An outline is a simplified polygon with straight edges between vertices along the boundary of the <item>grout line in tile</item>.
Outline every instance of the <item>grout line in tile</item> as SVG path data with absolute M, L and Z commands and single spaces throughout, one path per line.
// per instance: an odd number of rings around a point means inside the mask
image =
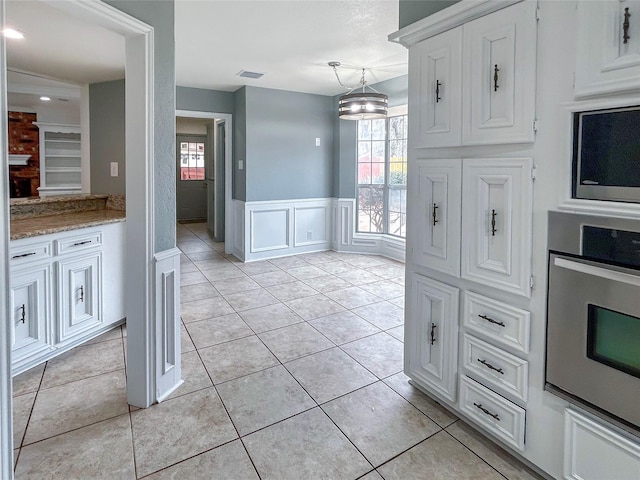
M 471 449 L 465 444 L 447 431 L 444 427 L 443 430 L 448 436 L 452 438 L 461 445 L 468 451 L 471 453 L 492 469 L 506 480 L 510 480 L 507 477 L 490 464 L 486 460 Z

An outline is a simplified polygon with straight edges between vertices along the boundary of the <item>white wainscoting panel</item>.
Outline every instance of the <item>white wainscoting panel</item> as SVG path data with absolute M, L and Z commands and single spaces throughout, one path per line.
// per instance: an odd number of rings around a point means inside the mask
M 233 235 L 233 239 L 232 254 L 241 260 L 245 260 L 245 252 L 244 248 L 245 242 L 245 202 L 233 199 L 232 206 L 233 219 L 232 223 Z
M 263 209 L 259 208 L 248 210 L 250 222 L 249 228 L 250 236 L 250 247 L 249 251 L 251 254 L 259 252 L 274 250 L 284 250 L 288 249 L 290 245 L 289 238 L 289 226 L 290 208 L 275 208 Z
M 294 222 L 295 226 L 294 235 L 294 246 L 297 247 L 311 245 L 325 244 L 329 241 L 327 234 L 331 224 L 330 219 L 330 208 L 325 205 L 321 206 L 299 207 L 294 207 Z

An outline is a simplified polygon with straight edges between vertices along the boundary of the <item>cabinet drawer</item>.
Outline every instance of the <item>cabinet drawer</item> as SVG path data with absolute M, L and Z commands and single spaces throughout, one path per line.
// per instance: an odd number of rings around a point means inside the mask
M 478 378 L 480 382 L 506 395 L 523 401 L 527 401 L 528 389 L 528 362 L 490 344 L 465 333 L 463 340 L 463 364 L 468 373 Z
M 524 451 L 525 433 L 525 421 L 526 411 L 520 407 L 465 376 L 460 377 L 460 409 L 471 418 L 484 428 L 509 445 L 519 450 Z
M 529 353 L 530 317 L 529 312 L 489 298 L 470 292 L 465 292 L 464 297 L 463 326 L 477 334 L 496 343 L 524 353 Z
M 80 251 L 97 246 L 102 245 L 102 234 L 99 232 L 86 233 L 79 235 L 56 240 L 54 241 L 56 255 L 61 255 L 78 251 Z
M 36 243 L 32 243 L 27 245 L 20 245 L 12 246 L 10 250 L 10 263 L 11 267 L 46 258 L 48 258 L 52 255 L 50 242 L 40 242 Z

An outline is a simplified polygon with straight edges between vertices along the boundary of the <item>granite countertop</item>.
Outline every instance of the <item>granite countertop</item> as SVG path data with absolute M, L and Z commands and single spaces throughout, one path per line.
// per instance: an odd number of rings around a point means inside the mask
M 98 210 L 84 211 L 39 217 L 35 218 L 27 218 L 11 220 L 10 229 L 10 239 L 14 240 L 65 231 L 101 225 L 111 223 L 126 221 L 126 211 L 116 210 L 104 209 Z
M 43 204 L 60 203 L 64 202 L 92 200 L 96 199 L 101 200 L 105 200 L 109 198 L 109 195 L 103 194 L 72 194 L 68 195 L 61 195 L 38 197 L 10 198 L 10 206 L 33 205 Z

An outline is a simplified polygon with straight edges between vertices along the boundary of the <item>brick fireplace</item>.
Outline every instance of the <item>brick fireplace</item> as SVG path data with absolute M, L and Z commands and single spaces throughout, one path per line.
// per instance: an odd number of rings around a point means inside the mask
M 9 184 L 11 197 L 19 197 L 38 196 L 38 187 L 40 186 L 39 149 L 39 133 L 38 128 L 34 123 L 36 120 L 36 113 L 18 112 L 9 111 L 8 116 L 8 126 L 9 154 L 32 155 L 27 161 L 27 165 L 10 165 L 9 170 Z

